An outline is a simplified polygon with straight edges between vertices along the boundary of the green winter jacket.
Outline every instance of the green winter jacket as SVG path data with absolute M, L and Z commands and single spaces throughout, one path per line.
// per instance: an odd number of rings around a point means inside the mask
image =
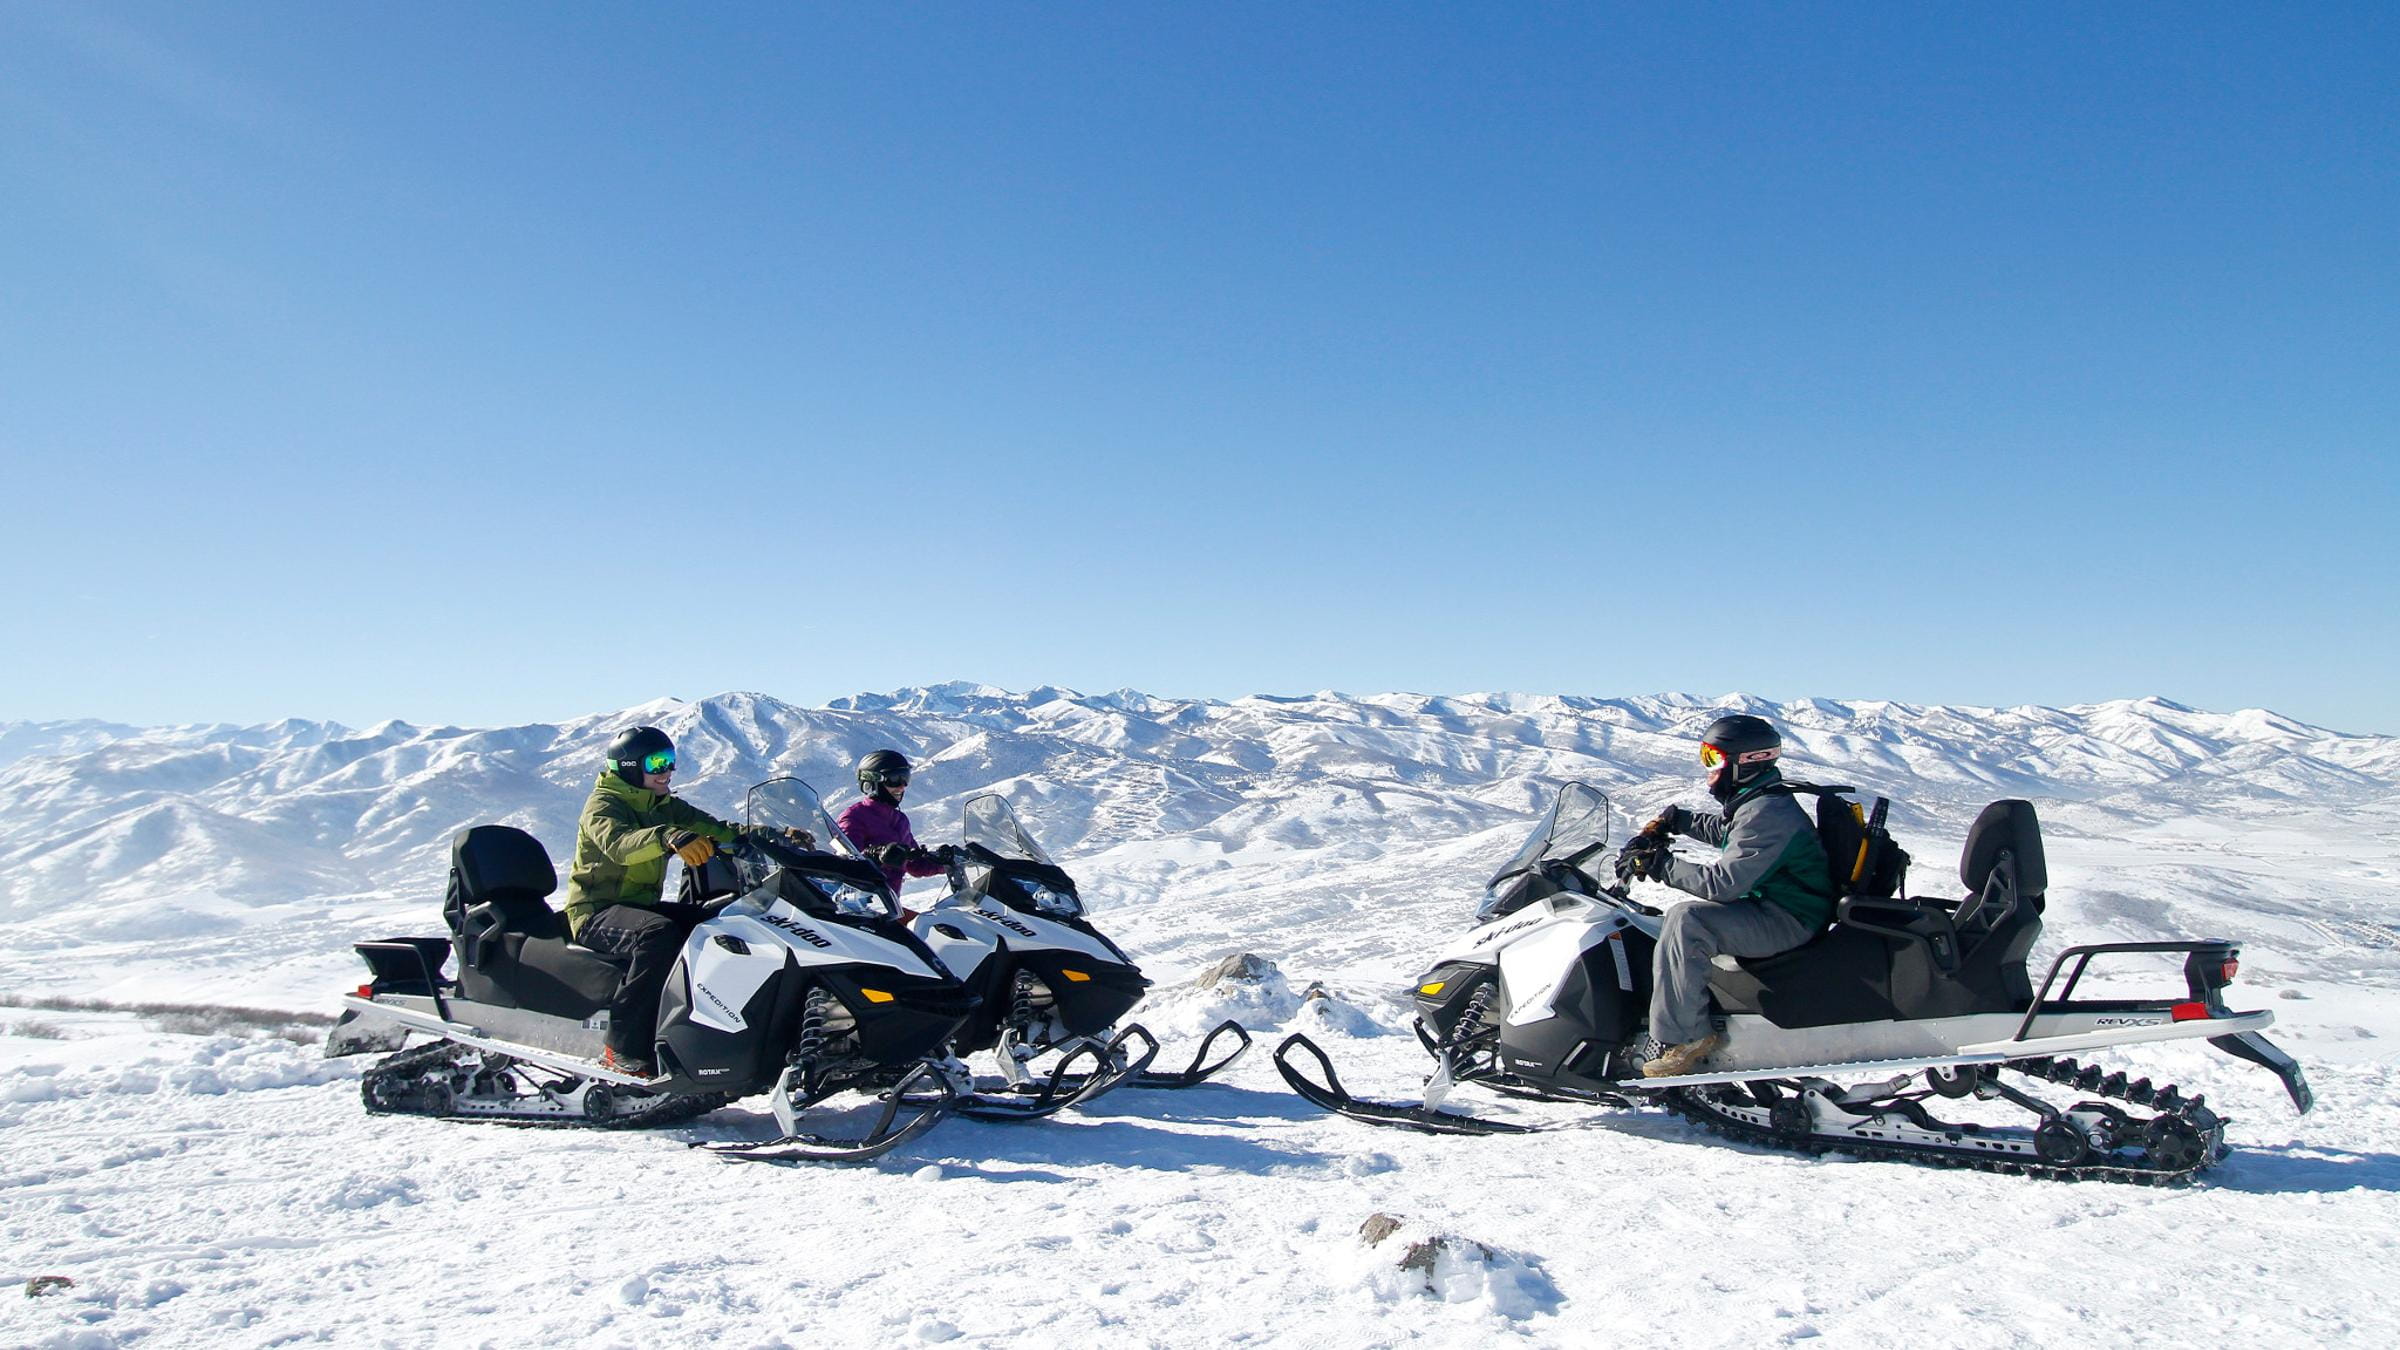
M 661 901 L 671 835 L 688 830 L 723 843 L 735 838 L 735 828 L 676 798 L 629 786 L 612 770 L 602 770 L 580 817 L 568 882 L 565 912 L 572 931 L 578 934 L 594 912 L 613 904 L 657 905 Z

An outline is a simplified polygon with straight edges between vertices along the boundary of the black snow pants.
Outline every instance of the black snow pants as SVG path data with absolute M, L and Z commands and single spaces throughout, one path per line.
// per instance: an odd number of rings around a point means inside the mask
M 664 903 L 657 905 L 616 904 L 599 910 L 586 921 L 575 940 L 580 944 L 625 966 L 617 991 L 609 1004 L 610 1022 L 605 1043 L 621 1057 L 652 1059 L 659 999 L 667 977 L 689 933 L 706 916 L 699 906 Z

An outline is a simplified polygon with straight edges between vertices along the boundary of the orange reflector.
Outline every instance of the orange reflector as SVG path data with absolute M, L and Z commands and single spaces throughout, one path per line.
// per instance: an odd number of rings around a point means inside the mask
M 2238 958 L 2227 958 L 2222 965 L 2222 979 L 2224 983 L 2231 983 L 2235 978 L 2239 968 Z
M 860 991 L 870 1002 L 878 1004 L 888 1003 L 894 1001 L 895 996 L 888 992 L 870 988 L 861 987 Z
M 2211 1014 L 2205 1002 L 2188 1001 L 2175 1004 L 2171 1007 L 2172 1020 L 2179 1022 L 2193 1020 L 2207 1020 L 2211 1018 Z
M 1088 982 L 1092 977 L 1087 973 L 1075 970 L 1062 968 L 1062 974 L 1069 980 L 1073 982 Z

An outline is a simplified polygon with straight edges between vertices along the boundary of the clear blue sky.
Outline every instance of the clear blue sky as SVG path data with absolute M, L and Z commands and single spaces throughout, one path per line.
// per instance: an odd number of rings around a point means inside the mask
M 2211 708 L 2261 705 L 2349 730 L 2400 732 L 2400 10 L 2392 6 L 1702 6 L 73 4 L 0 2 L 0 445 L 15 546 L 0 718 L 510 722 L 746 687 L 801 701 L 949 678 L 1215 696 L 1317 690 L 1717 691 L 2008 704 L 2160 694 Z

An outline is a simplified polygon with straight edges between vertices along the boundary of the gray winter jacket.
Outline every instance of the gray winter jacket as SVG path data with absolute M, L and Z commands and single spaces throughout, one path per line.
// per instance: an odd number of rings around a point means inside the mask
M 1764 792 L 1782 780 L 1772 771 L 1734 796 L 1724 816 L 1672 807 L 1665 813 L 1668 830 L 1722 847 L 1722 856 L 1706 864 L 1670 857 L 1661 880 L 1673 887 L 1708 901 L 1756 900 L 1778 905 L 1814 931 L 1830 921 L 1836 903 L 1827 857 L 1811 817 L 1788 792 Z

